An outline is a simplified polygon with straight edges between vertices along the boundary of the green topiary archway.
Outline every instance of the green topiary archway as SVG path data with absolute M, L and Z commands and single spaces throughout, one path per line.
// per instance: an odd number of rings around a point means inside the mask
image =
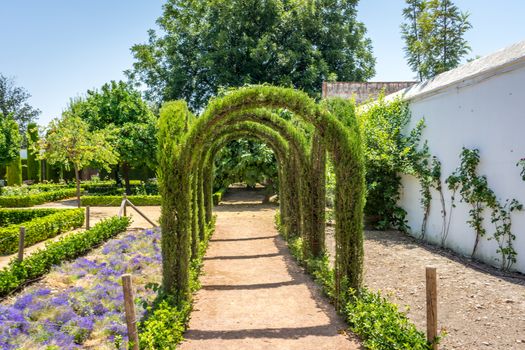
M 362 215 L 364 203 L 364 171 L 360 132 L 351 104 L 341 100 L 319 104 L 303 93 L 292 89 L 269 86 L 250 86 L 231 91 L 224 96 L 213 99 L 199 118 L 194 118 L 182 101 L 169 104 L 169 111 L 161 112 L 159 139 L 159 176 L 162 199 L 162 215 L 163 285 L 166 292 L 174 296 L 177 301 L 189 300 L 188 267 L 190 262 L 192 235 L 196 239 L 205 219 L 205 202 L 209 200 L 210 192 L 203 187 L 209 180 L 209 163 L 214 151 L 214 143 L 224 137 L 243 135 L 264 138 L 279 154 L 281 180 L 288 178 L 291 171 L 299 180 L 297 199 L 288 196 L 280 209 L 286 213 L 286 206 L 295 201 L 300 203 L 301 210 L 300 221 L 301 232 L 306 241 L 306 254 L 315 255 L 323 249 L 324 221 L 324 174 L 325 152 L 331 157 L 334 163 L 336 179 L 335 220 L 336 252 L 335 275 L 336 295 L 339 300 L 349 286 L 359 291 L 362 283 L 363 243 Z M 271 113 L 278 108 L 286 109 L 299 119 L 313 126 L 314 132 L 303 136 L 290 124 Z

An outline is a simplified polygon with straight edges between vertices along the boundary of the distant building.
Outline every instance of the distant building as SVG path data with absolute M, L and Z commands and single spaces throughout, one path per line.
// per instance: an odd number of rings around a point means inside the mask
M 322 91 L 322 97 L 325 98 L 330 97 L 355 98 L 357 105 L 372 98 L 376 98 L 383 90 L 385 95 L 385 96 L 415 85 L 418 82 L 412 81 L 406 81 L 404 82 L 323 82 Z

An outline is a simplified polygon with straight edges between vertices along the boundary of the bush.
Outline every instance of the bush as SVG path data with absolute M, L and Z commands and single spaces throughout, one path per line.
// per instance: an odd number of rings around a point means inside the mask
M 218 205 L 221 201 L 223 196 L 226 191 L 226 188 L 222 188 L 217 191 L 218 192 L 213 193 L 212 198 L 214 205 Z
M 374 293 L 363 288 L 357 296 L 351 293 L 350 300 L 346 305 L 344 312 L 346 320 L 350 326 L 351 330 L 362 338 L 363 344 L 367 349 L 378 350 L 398 350 L 411 349 L 416 350 L 431 349 L 424 334 L 416 329 L 415 325 L 410 322 L 405 313 L 399 311 L 397 306 L 390 302 L 379 293 Z
M 30 207 L 36 205 L 59 200 L 67 198 L 74 197 L 76 193 L 76 189 L 63 189 L 59 190 L 38 193 L 34 194 L 30 194 L 19 196 L 0 196 L 0 207 Z
M 0 228 L 0 254 L 8 254 L 16 252 L 18 248 L 19 236 L 19 227 L 23 225 L 26 229 L 25 242 L 25 246 L 30 246 L 34 244 L 45 240 L 54 237 L 59 234 L 75 228 L 81 227 L 84 222 L 84 209 L 63 209 L 46 216 L 34 218 L 33 220 Z
M 53 265 L 57 265 L 64 261 L 73 259 L 86 253 L 110 238 L 125 230 L 128 226 L 130 222 L 129 218 L 124 217 L 120 218 L 116 217 L 111 218 L 97 223 L 92 229 L 66 236 L 57 241 L 47 244 L 45 248 L 32 254 L 21 262 L 14 260 L 9 263 L 9 265 L 0 271 L 0 296 L 4 296 L 30 281 L 43 275 L 49 271 Z
M 363 132 L 364 151 L 366 170 L 366 177 L 367 195 L 365 209 L 365 215 L 371 218 L 375 217 L 378 223 L 376 228 L 381 229 L 396 228 L 402 230 L 406 230 L 406 212 L 396 204 L 400 198 L 401 180 L 400 174 L 415 174 L 420 159 L 425 156 L 425 151 L 419 151 L 421 134 L 424 126 L 423 121 L 419 122 L 413 130 L 406 130 L 411 118 L 411 114 L 407 103 L 399 99 L 388 103 L 381 96 L 379 100 L 362 108 L 358 118 Z
M 11 225 L 18 224 L 31 220 L 35 218 L 42 217 L 55 213 L 62 209 L 42 208 L 37 209 L 0 209 L 0 227 L 3 227 Z
M 83 206 L 120 206 L 123 198 L 122 196 L 84 196 L 80 199 Z M 156 206 L 160 205 L 160 196 L 158 195 L 153 196 L 145 195 L 138 195 L 136 196 L 129 196 L 127 197 L 134 205 L 139 206 Z

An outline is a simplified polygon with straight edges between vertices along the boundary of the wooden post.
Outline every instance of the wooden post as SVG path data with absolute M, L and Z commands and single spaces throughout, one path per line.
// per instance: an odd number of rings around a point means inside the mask
M 20 227 L 19 236 L 19 241 L 18 256 L 17 258 L 18 262 L 22 262 L 23 260 L 24 255 L 25 237 L 25 227 L 21 226 L 23 227 Z
M 123 197 L 123 216 L 127 216 L 127 196 L 124 192 Z
M 156 224 L 151 220 L 141 211 L 136 207 L 133 203 L 126 199 L 126 203 L 130 205 L 132 208 L 146 220 L 154 227 L 158 227 L 158 225 Z
M 86 206 L 86 214 L 85 212 L 86 220 L 86 230 L 89 230 L 90 228 L 90 206 Z
M 124 296 L 125 316 L 127 325 L 128 335 L 129 342 L 132 343 L 132 350 L 139 350 L 139 342 L 137 326 L 133 292 L 132 287 L 132 282 L 130 274 L 125 274 L 121 276 Z
M 437 319 L 437 290 L 436 267 L 426 267 L 426 297 L 427 319 L 427 337 L 428 341 L 432 343 L 432 349 L 437 350 L 438 346 L 435 341 L 438 334 Z

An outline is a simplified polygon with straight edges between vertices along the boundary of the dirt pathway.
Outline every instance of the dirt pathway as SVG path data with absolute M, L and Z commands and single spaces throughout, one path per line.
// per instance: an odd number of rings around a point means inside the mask
M 359 345 L 344 333 L 345 325 L 311 279 L 298 267 L 287 251 L 285 243 L 278 235 L 274 227 L 275 207 L 248 203 L 245 196 L 251 192 L 236 192 L 226 198 L 226 203 L 216 208 L 217 226 L 205 258 L 204 274 L 201 278 L 202 288 L 197 294 L 188 331 L 185 335 L 186 341 L 181 344 L 180 349 L 302 349 L 360 349 Z

